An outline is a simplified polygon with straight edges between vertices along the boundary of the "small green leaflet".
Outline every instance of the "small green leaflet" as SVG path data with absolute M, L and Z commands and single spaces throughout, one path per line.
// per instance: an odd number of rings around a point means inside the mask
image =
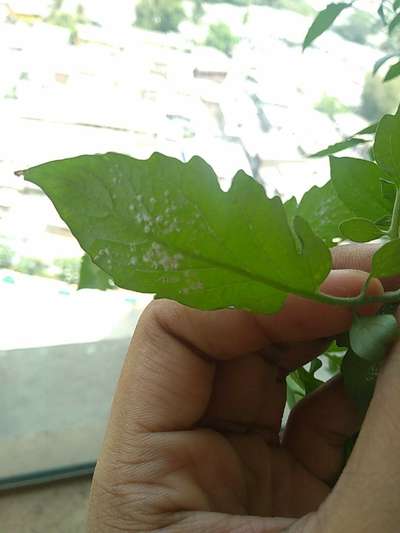
M 390 314 L 380 314 L 380 315 L 360 317 L 356 316 L 349 333 L 350 347 L 343 360 L 342 369 L 344 384 L 347 391 L 361 411 L 365 412 L 373 395 L 374 389 L 380 366 L 388 350 L 393 343 L 399 336 L 399 327 L 394 316 Z
M 400 239 L 396 239 L 387 243 L 378 250 L 374 255 L 372 259 L 372 266 L 371 275 L 378 278 L 394 276 L 400 274 Z
M 374 123 L 359 131 L 350 137 L 344 140 L 329 146 L 325 149 L 319 151 L 313 154 L 308 155 L 303 152 L 306 157 L 313 158 L 317 158 L 332 155 L 339 152 L 352 147 L 365 143 L 370 142 L 370 140 L 365 140 L 358 137 L 360 135 L 367 135 L 375 133 L 377 128 L 378 123 Z
M 389 81 L 399 76 L 400 76 L 400 61 L 390 67 L 387 73 L 384 78 L 384 82 Z
M 147 160 L 139 160 L 120 154 L 111 153 L 103 155 L 85 156 L 47 163 L 23 172 L 25 179 L 39 185 L 50 198 L 61 216 L 94 262 L 111 277 L 118 286 L 176 300 L 184 304 L 202 309 L 234 307 L 265 313 L 276 312 L 282 305 L 288 293 L 312 297 L 331 269 L 330 251 L 311 231 L 306 222 L 299 219 L 295 224 L 297 236 L 289 224 L 280 198 L 267 198 L 263 187 L 241 170 L 237 173 L 228 192 L 222 192 L 213 169 L 199 157 L 194 157 L 187 163 L 156 153 Z
M 354 213 L 348 209 L 339 198 L 334 189 L 331 181 L 321 187 L 315 186 L 305 193 L 298 207 L 297 214 L 306 219 L 317 235 L 329 246 L 333 246 L 333 239 L 341 236 L 339 228 L 340 223 L 344 220 L 353 217 Z
M 399 9 L 400 5 L 400 0 L 394 0 L 393 5 L 393 10 L 395 11 Z
M 342 151 L 346 149 L 351 148 L 360 144 L 364 144 L 370 141 L 356 137 L 353 137 L 348 139 L 334 144 L 329 146 L 325 149 L 307 156 L 310 158 L 319 158 L 331 155 Z
M 370 125 L 356 133 L 354 136 L 361 135 L 370 134 L 374 134 L 376 131 L 378 124 L 379 123 L 374 123 Z
M 374 392 L 376 380 L 379 372 L 380 363 L 374 363 L 358 357 L 350 348 L 343 359 L 341 369 L 345 389 L 358 408 L 363 414 L 367 411 L 369 404 Z
M 82 258 L 81 264 L 80 275 L 78 290 L 87 288 L 92 289 L 105 290 L 110 289 L 114 287 L 109 275 L 107 274 L 96 265 L 92 261 L 89 255 L 85 254 Z
M 303 50 L 310 46 L 313 41 L 327 30 L 328 30 L 333 23 L 343 10 L 351 6 L 353 4 L 349 3 L 339 2 L 341 3 L 332 3 L 328 5 L 325 9 L 319 12 L 309 29 L 307 34 L 304 40 L 303 46 Z
M 356 316 L 354 320 L 349 334 L 350 346 L 354 353 L 363 359 L 373 362 L 377 362 L 382 360 L 386 354 L 388 349 L 398 336 L 399 330 L 395 317 L 389 313 L 384 315 L 366 316 L 360 317 Z
M 333 185 L 341 201 L 358 217 L 366 218 L 374 221 L 384 216 L 390 212 L 387 202 L 381 195 L 381 184 L 380 180 L 382 172 L 375 163 L 359 159 L 345 157 L 341 158 L 330 156 L 331 176 Z
M 396 115 L 385 115 L 379 123 L 376 134 L 374 146 L 374 153 L 375 159 L 380 168 L 397 184 L 400 185 L 400 116 Z
M 346 238 L 358 243 L 367 242 L 379 238 L 382 234 L 382 232 L 374 223 L 367 219 L 363 218 L 353 218 L 343 222 L 340 226 L 340 230 L 344 238 Z

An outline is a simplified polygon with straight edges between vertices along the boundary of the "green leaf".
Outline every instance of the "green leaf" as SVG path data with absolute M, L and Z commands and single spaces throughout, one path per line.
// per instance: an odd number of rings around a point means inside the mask
M 389 81 L 399 76 L 400 76 L 400 61 L 390 67 L 387 73 L 384 78 L 383 82 Z
M 391 215 L 387 215 L 375 221 L 375 225 L 382 230 L 385 231 L 389 230 L 391 223 L 391 219 L 392 219 Z
M 383 179 L 381 179 L 381 192 L 382 196 L 389 204 L 393 206 L 396 196 L 396 186 L 391 182 L 387 180 Z
M 355 137 L 342 141 L 334 144 L 327 147 L 327 148 L 307 156 L 310 158 L 318 158 L 328 156 L 358 145 L 363 144 L 368 142 L 367 140 Z
M 382 360 L 390 347 L 398 336 L 399 330 L 396 319 L 393 315 L 386 314 L 386 315 L 365 316 L 361 317 L 356 316 L 354 320 L 349 334 L 350 346 L 354 353 L 363 359 L 373 362 L 377 362 Z
M 374 134 L 376 131 L 378 124 L 379 123 L 374 123 L 370 125 L 356 133 L 354 136 L 361 135 L 370 134 Z
M 390 35 L 400 23 L 400 13 L 397 13 L 390 23 L 389 26 L 388 30 L 389 34 Z
M 288 375 L 286 379 L 287 389 L 287 402 L 290 409 L 292 409 L 305 395 L 305 391 L 304 387 L 302 383 L 300 384 L 295 371 Z
M 374 123 L 359 131 L 347 139 L 344 140 L 329 146 L 325 149 L 319 151 L 313 154 L 306 155 L 302 150 L 304 156 L 311 158 L 317 158 L 326 156 L 331 155 L 360 144 L 370 142 L 370 140 L 361 139 L 357 136 L 362 135 L 367 135 L 375 133 L 377 128 L 378 123 Z
M 331 156 L 330 160 L 331 170 L 331 178 L 335 189 L 339 197 L 342 201 L 356 216 L 373 220 L 380 218 L 390 212 L 386 201 L 382 198 L 380 180 L 382 173 L 376 164 L 372 162 L 359 159 L 345 157 L 341 158 Z
M 388 5 L 389 4 L 389 0 L 382 0 L 379 7 L 377 11 L 382 22 L 385 26 L 387 23 L 387 16 L 391 10 Z
M 334 238 L 340 237 L 339 225 L 342 220 L 353 216 L 353 213 L 345 207 L 338 197 L 330 181 L 322 187 L 315 186 L 305 193 L 299 205 L 297 214 L 307 220 L 312 227 L 314 231 L 327 245 L 332 246 Z
M 307 372 L 304 368 L 300 368 L 296 371 L 297 373 L 301 380 L 302 379 L 305 386 L 305 396 L 315 391 L 323 382 L 320 380 L 314 377 L 311 373 Z
M 317 389 L 323 382 L 315 377 L 315 373 L 322 367 L 322 361 L 317 358 L 311 362 L 309 371 L 302 367 L 297 369 L 289 374 L 286 379 L 287 387 L 287 401 L 290 408 L 292 408 L 305 396 Z
M 374 146 L 374 153 L 375 159 L 380 168 L 397 184 L 400 185 L 400 116 L 385 115 L 379 123 L 376 134 Z
M 328 30 L 333 23 L 343 10 L 351 6 L 353 4 L 349 3 L 339 2 L 341 3 L 332 3 L 328 5 L 325 9 L 319 12 L 309 29 L 303 43 L 303 50 L 310 46 L 313 41 L 327 30 Z
M 311 361 L 310 367 L 310 371 L 309 371 L 313 376 L 315 379 L 315 374 L 322 366 L 322 362 L 320 359 L 316 358 Z
M 373 255 L 371 275 L 378 278 L 385 277 L 391 277 L 400 274 L 400 239 L 396 239 L 387 243 L 383 246 Z
M 302 367 L 296 370 L 297 377 L 303 384 L 306 396 L 316 390 L 323 382 L 314 376 L 316 372 L 322 366 L 322 362 L 318 359 L 315 359 L 311 364 L 309 371 Z
M 331 265 L 329 252 L 304 224 L 300 224 L 299 234 L 303 242 L 302 252 L 298 251 L 298 239 L 289 225 L 280 197 L 269 199 L 261 185 L 242 171 L 237 173 L 228 192 L 221 191 L 214 170 L 200 158 L 195 156 L 187 163 L 156 153 L 147 160 L 139 160 L 119 154 L 110 153 L 105 155 L 83 156 L 44 164 L 24 172 L 25 179 L 37 184 L 44 190 L 83 248 L 98 266 L 110 275 L 118 286 L 177 300 L 184 304 L 202 309 L 213 309 L 233 307 L 268 313 L 278 311 L 289 292 L 312 297 L 329 272 Z
M 316 287 L 318 287 L 321 279 L 325 279 L 330 270 L 331 260 L 331 256 L 329 250 L 322 240 L 313 233 L 310 226 L 306 220 L 300 216 L 296 216 L 293 220 L 293 228 L 301 244 L 301 252 L 302 256 L 307 258 L 308 266 L 308 272 L 310 276 L 314 281 Z
M 337 195 L 333 187 L 332 182 L 329 182 L 322 187 L 315 186 L 305 193 L 299 205 L 297 214 L 307 220 L 317 235 L 330 247 L 333 243 L 333 239 L 341 236 L 339 228 L 340 223 L 345 219 L 353 217 L 354 213 L 346 208 Z
M 380 363 L 374 363 L 358 357 L 350 348 L 343 359 L 341 370 L 345 389 L 358 408 L 362 413 L 366 412 L 373 395 L 376 381 L 379 371 Z
M 292 197 L 284 203 L 284 207 L 286 214 L 288 220 L 291 225 L 294 217 L 295 217 L 298 207 L 297 201 L 295 197 Z
M 382 57 L 375 62 L 373 69 L 373 74 L 375 75 L 382 66 L 390 59 L 399 55 L 397 52 L 387 54 Z
M 340 354 L 330 353 L 329 352 L 324 354 L 326 357 L 328 361 L 328 369 L 332 377 L 338 374 L 340 371 L 343 359 L 342 351 Z
M 344 237 L 351 240 L 355 242 L 367 242 L 379 238 L 382 234 L 382 232 L 374 223 L 367 219 L 361 218 L 353 218 L 343 222 L 340 226 L 340 230 Z
M 400 0 L 394 0 L 393 5 L 393 10 L 395 11 L 399 9 L 400 7 Z
M 113 284 L 110 276 L 97 266 L 92 261 L 89 255 L 85 254 L 82 258 L 80 273 L 80 277 L 79 282 L 78 289 L 84 289 L 88 288 L 93 289 L 105 290 L 113 288 Z

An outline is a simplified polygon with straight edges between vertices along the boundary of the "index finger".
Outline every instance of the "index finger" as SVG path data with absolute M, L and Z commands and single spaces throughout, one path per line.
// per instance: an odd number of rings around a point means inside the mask
M 372 258 L 375 253 L 383 244 L 370 243 L 368 244 L 352 244 L 337 246 L 331 250 L 334 269 L 355 269 L 367 272 L 371 272 Z M 385 290 L 394 290 L 400 288 L 400 276 L 396 276 L 389 278 L 383 278 L 381 281 Z

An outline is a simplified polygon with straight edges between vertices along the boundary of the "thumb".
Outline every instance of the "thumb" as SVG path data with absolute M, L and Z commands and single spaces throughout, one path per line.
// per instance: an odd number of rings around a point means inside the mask
M 325 531 L 334 532 L 350 531 L 354 533 L 395 533 L 399 532 L 400 514 L 400 345 L 399 340 L 391 351 L 379 375 L 374 394 L 355 447 L 343 473 L 331 494 L 320 509 L 322 523 L 332 526 Z

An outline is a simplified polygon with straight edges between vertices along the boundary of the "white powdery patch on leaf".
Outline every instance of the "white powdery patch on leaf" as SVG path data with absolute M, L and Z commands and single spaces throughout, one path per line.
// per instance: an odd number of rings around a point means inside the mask
M 175 271 L 179 269 L 182 261 L 184 258 L 182 254 L 178 253 L 171 253 L 163 246 L 157 242 L 153 242 L 149 248 L 143 256 L 143 262 L 152 268 L 156 270 Z

